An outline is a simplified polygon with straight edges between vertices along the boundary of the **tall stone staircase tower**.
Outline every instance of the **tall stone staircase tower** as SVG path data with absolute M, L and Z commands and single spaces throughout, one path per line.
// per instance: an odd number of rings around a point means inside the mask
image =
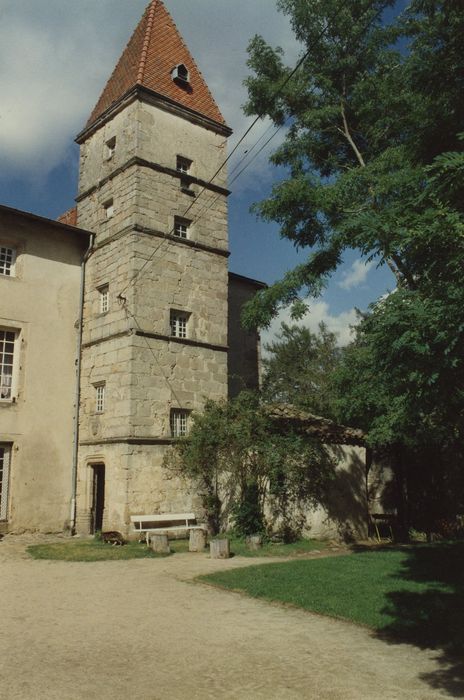
M 182 483 L 166 475 L 162 467 L 163 454 L 174 438 L 188 431 L 191 411 L 201 409 L 206 398 L 217 399 L 227 396 L 227 260 L 228 256 L 226 171 L 221 166 L 226 156 L 226 139 L 231 134 L 203 78 L 161 0 L 152 0 L 124 51 L 83 131 L 76 137 L 80 147 L 80 175 L 77 201 L 78 225 L 95 233 L 94 247 L 86 263 L 84 305 L 76 530 L 85 532 L 111 528 L 127 532 L 131 514 L 179 511 L 199 507 Z

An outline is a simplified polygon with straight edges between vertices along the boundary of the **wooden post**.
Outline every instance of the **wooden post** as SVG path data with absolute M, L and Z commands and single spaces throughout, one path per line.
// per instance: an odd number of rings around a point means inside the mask
M 189 552 L 203 552 L 206 547 L 206 534 L 205 530 L 201 529 L 191 529 L 189 536 Z
M 228 539 L 218 539 L 210 541 L 210 554 L 211 558 L 216 559 L 225 559 L 230 558 L 230 545 Z
M 171 550 L 170 549 L 168 539 L 168 534 L 152 534 L 150 538 L 152 550 L 157 553 L 169 554 Z
M 261 535 L 251 535 L 246 538 L 246 544 L 248 549 L 252 551 L 256 551 L 262 548 L 263 543 Z

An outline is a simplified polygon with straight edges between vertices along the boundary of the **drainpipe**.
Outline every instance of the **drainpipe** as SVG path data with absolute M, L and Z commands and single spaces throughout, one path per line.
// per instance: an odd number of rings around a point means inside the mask
M 85 266 L 93 247 L 94 239 L 94 234 L 91 234 L 88 248 L 85 253 L 81 265 L 78 329 L 77 337 L 76 356 L 76 375 L 75 398 L 75 408 L 73 432 L 72 480 L 71 508 L 70 513 L 70 524 L 71 534 L 75 534 L 76 508 L 77 472 L 79 429 L 80 390 L 81 368 L 81 350 L 83 330 L 83 316 L 85 281 Z

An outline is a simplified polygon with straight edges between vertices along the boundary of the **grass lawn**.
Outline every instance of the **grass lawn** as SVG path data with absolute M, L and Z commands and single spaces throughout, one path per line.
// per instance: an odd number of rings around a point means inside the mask
M 316 551 L 321 551 L 327 548 L 327 543 L 321 541 L 301 539 L 293 543 L 289 544 L 265 543 L 263 547 L 257 550 L 249 550 L 244 539 L 228 536 L 230 543 L 230 551 L 232 556 L 257 557 L 297 556 Z M 170 546 L 174 553 L 188 552 L 188 540 L 170 540 Z
M 28 546 L 28 551 L 34 559 L 43 559 L 73 561 L 89 561 L 122 560 L 137 558 L 155 558 L 168 555 L 156 554 L 143 543 L 132 542 L 122 546 L 112 546 L 95 539 L 72 539 L 57 543 Z M 324 548 L 324 543 L 308 540 L 300 540 L 289 545 L 273 544 L 266 544 L 262 549 L 255 552 L 248 550 L 244 541 L 237 538 L 230 538 L 231 552 L 236 555 L 252 557 L 257 556 L 286 556 L 297 555 Z M 180 540 L 170 540 L 171 549 L 174 554 L 188 552 L 190 542 L 186 539 Z
M 464 543 L 458 542 L 361 552 L 344 556 L 314 560 L 300 560 L 255 566 L 202 576 L 200 580 L 222 587 L 243 592 L 251 596 L 295 606 L 322 614 L 350 620 L 377 630 L 387 637 L 415 643 L 423 647 L 442 646 L 455 651 L 464 651 Z
M 97 540 L 90 539 L 82 540 L 77 539 L 49 544 L 32 545 L 27 548 L 28 553 L 35 559 L 39 559 L 88 562 L 112 560 L 123 560 L 139 558 L 154 558 L 167 555 L 156 554 L 144 544 L 133 542 L 127 544 L 123 546 L 113 546 Z
M 295 556 L 302 555 L 319 550 L 320 551 L 326 549 L 327 543 L 315 540 L 300 539 L 293 543 L 289 544 L 265 543 L 262 548 L 254 551 L 248 549 L 245 540 L 234 537 L 229 537 L 231 554 L 238 556 L 253 557 Z

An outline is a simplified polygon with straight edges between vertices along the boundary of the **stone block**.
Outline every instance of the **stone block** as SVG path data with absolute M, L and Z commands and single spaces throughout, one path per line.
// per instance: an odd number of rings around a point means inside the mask
M 150 543 L 151 547 L 154 552 L 162 554 L 170 554 L 170 548 L 167 534 L 149 534 Z
M 204 552 L 206 548 L 206 531 L 202 529 L 191 529 L 189 536 L 189 552 Z

